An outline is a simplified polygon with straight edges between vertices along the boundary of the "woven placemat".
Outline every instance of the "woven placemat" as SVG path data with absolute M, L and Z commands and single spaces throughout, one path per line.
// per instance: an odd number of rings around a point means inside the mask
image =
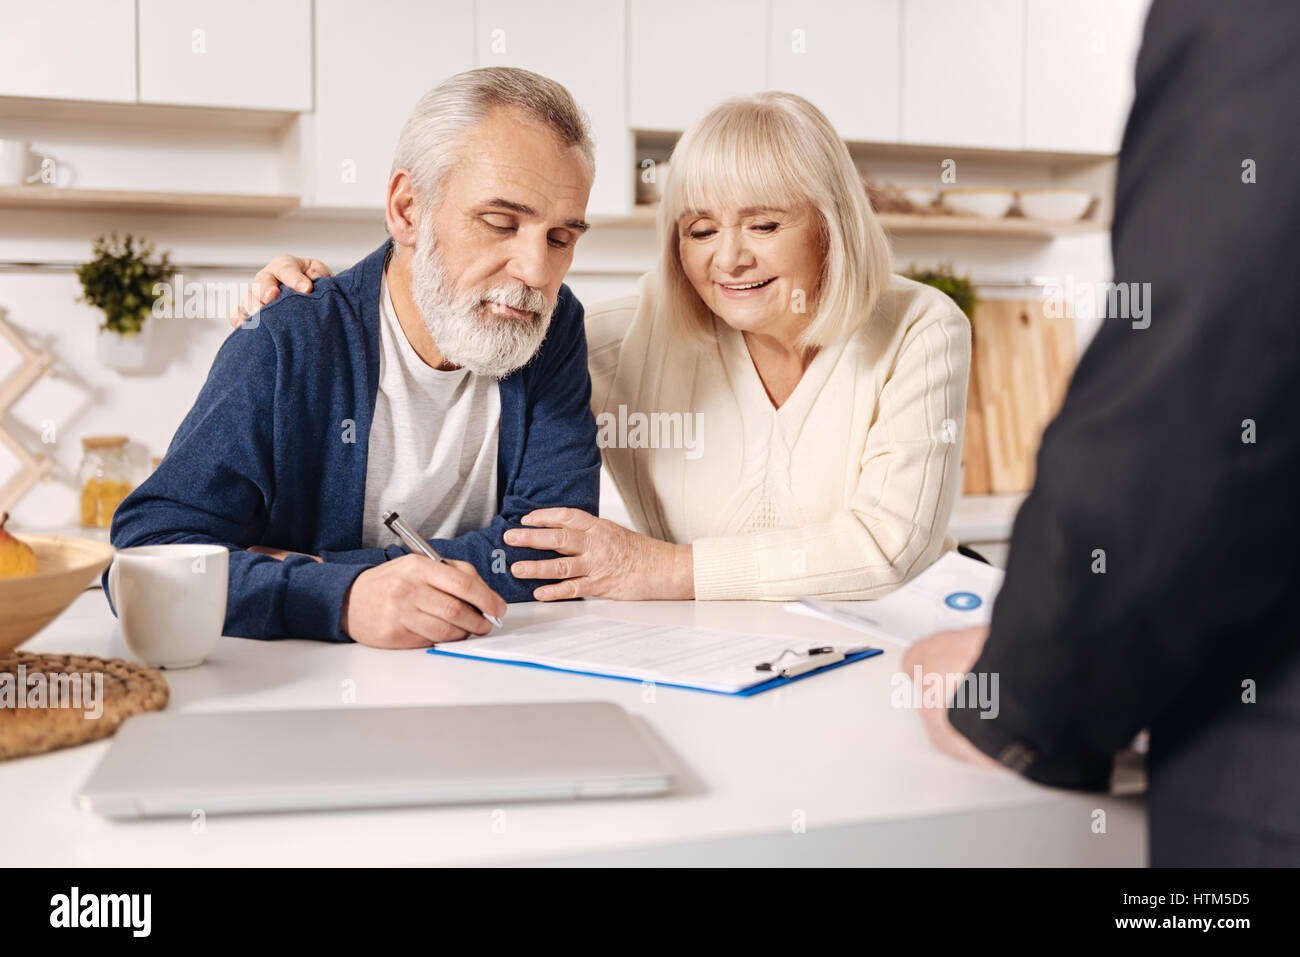
M 133 714 L 165 708 L 170 694 L 161 672 L 123 660 L 71 654 L 36 654 L 20 651 L 0 653 L 0 760 L 49 751 L 107 737 L 115 732 L 124 720 Z

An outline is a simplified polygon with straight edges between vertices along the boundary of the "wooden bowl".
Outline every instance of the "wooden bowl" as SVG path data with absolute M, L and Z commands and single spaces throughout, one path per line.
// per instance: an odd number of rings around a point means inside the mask
M 39 535 L 14 535 L 33 548 L 37 559 L 37 572 L 31 576 L 0 579 L 0 654 L 10 651 L 37 633 L 61 613 L 111 562 L 115 550 L 110 544 L 87 539 Z

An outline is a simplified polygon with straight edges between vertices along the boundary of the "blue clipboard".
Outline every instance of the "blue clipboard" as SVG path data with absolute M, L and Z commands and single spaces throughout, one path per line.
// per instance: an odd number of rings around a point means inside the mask
M 649 683 L 657 686 L 678 688 L 735 697 L 748 697 L 830 671 L 863 659 L 882 654 L 882 648 L 865 648 L 847 655 L 840 661 L 790 677 L 777 677 L 735 692 L 731 692 L 677 683 L 661 682 L 584 670 L 564 668 L 536 663 L 471 655 L 431 648 L 426 653 L 431 654 L 492 663 L 519 666 L 543 670 L 613 679 L 643 684 Z

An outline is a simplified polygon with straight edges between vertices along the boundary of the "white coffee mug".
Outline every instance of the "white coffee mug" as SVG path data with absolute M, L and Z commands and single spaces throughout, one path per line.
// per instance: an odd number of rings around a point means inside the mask
M 176 669 L 197 666 L 214 650 L 222 633 L 227 605 L 229 551 L 222 545 L 174 544 L 118 549 L 108 575 L 109 590 L 128 649 L 149 667 Z
M 50 155 L 38 150 L 32 150 L 28 142 L 23 141 L 0 139 L 0 186 L 11 186 L 31 184 L 39 182 L 55 186 L 66 186 L 70 181 L 70 176 L 61 176 L 65 172 L 71 173 Z M 30 160 L 33 155 L 42 160 L 36 172 L 28 174 Z

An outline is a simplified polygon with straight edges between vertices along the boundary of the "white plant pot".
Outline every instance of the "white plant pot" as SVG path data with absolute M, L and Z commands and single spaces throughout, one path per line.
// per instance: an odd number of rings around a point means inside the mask
M 138 371 L 147 364 L 149 348 L 154 321 L 152 316 L 143 323 L 140 333 L 129 336 L 101 328 L 97 332 L 96 355 L 100 364 L 119 371 Z

